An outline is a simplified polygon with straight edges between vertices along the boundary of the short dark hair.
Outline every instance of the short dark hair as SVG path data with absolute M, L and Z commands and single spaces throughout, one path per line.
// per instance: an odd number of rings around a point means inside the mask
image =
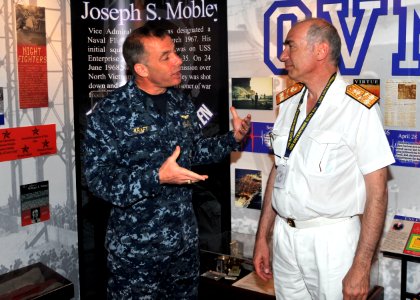
M 132 31 L 126 38 L 123 44 L 123 56 L 129 69 L 134 73 L 134 64 L 144 61 L 145 57 L 145 50 L 143 42 L 143 38 L 148 37 L 156 37 L 162 39 L 170 34 L 163 28 L 158 26 L 151 22 L 149 22 L 144 25 Z
M 337 66 L 338 66 L 340 60 L 341 48 L 341 40 L 339 35 L 336 29 L 332 24 L 327 21 L 323 19 L 317 18 L 313 18 L 311 19 L 307 19 L 301 22 L 311 22 L 311 25 L 308 30 L 306 38 L 308 43 L 312 44 L 318 42 L 327 42 L 329 45 L 331 50 L 330 57 L 332 62 Z

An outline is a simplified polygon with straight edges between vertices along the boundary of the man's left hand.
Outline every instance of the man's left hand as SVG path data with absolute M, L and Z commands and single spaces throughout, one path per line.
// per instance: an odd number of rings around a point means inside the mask
M 237 113 L 235 108 L 231 106 L 230 110 L 232 115 L 233 121 L 234 139 L 235 137 L 236 142 L 241 142 L 249 131 L 251 123 L 251 115 L 249 114 L 243 119 L 240 118 Z
M 363 266 L 358 267 L 353 265 L 348 272 L 342 282 L 343 284 L 343 300 L 363 300 L 367 299 L 368 291 L 369 293 L 370 271 L 370 267 L 361 267 Z

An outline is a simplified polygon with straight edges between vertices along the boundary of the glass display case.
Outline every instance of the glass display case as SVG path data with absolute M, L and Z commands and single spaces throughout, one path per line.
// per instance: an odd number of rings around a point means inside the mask
M 233 297 L 232 299 L 262 299 L 275 299 L 273 283 L 271 282 L 266 283 L 258 279 L 253 268 L 252 255 L 255 236 L 250 234 L 244 234 L 233 232 L 225 232 L 218 236 L 214 236 L 217 240 L 214 244 L 224 244 L 228 246 L 222 247 L 223 251 L 212 251 L 218 247 L 210 247 L 210 251 L 207 247 L 201 247 L 200 254 L 200 273 L 199 300 L 221 299 L 226 299 Z M 209 240 L 210 245 L 213 240 Z
M 38 299 L 42 300 L 65 299 L 72 299 L 74 296 L 74 287 L 73 283 L 45 265 L 41 263 L 37 263 L 18 269 L 0 276 L 0 299 Z

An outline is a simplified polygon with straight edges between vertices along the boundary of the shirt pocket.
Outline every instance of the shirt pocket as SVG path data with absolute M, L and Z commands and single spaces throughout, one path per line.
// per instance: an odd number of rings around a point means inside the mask
M 160 151 L 161 139 L 161 132 L 156 125 L 146 125 L 142 124 L 128 130 L 127 129 L 126 136 L 121 140 L 120 145 L 121 153 L 123 153 L 126 158 L 132 161 L 136 161 L 150 158 L 153 153 Z
M 270 145 L 273 151 L 274 157 L 275 155 L 275 161 L 277 167 L 280 163 L 284 163 L 284 156 L 287 145 L 287 142 L 289 133 L 289 129 L 287 128 L 281 128 L 279 129 L 273 129 L 273 130 L 270 134 Z
M 313 130 L 305 140 L 305 145 L 303 145 L 303 149 L 304 149 L 302 158 L 303 164 L 307 172 L 314 174 L 325 174 L 323 175 L 333 174 L 337 168 L 337 156 L 340 146 L 341 136 L 339 133 L 332 131 L 327 131 Z

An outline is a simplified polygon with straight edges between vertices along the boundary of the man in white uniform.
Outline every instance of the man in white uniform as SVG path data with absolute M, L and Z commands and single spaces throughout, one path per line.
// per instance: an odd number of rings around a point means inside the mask
M 280 103 L 279 114 L 272 133 L 272 144 L 275 156 L 275 164 L 269 176 L 254 249 L 254 266 L 259 277 L 266 280 L 272 277 L 268 240 L 273 232 L 273 271 L 277 299 L 366 299 L 369 289 L 370 270 L 373 257 L 382 232 L 387 204 L 387 168 L 394 160 L 383 129 L 377 97 L 357 85 L 348 86 L 337 72 L 341 46 L 340 38 L 332 25 L 321 19 L 309 19 L 295 24 L 287 35 L 280 59 L 284 63 L 289 77 L 298 83 L 279 94 L 278 99 Z

